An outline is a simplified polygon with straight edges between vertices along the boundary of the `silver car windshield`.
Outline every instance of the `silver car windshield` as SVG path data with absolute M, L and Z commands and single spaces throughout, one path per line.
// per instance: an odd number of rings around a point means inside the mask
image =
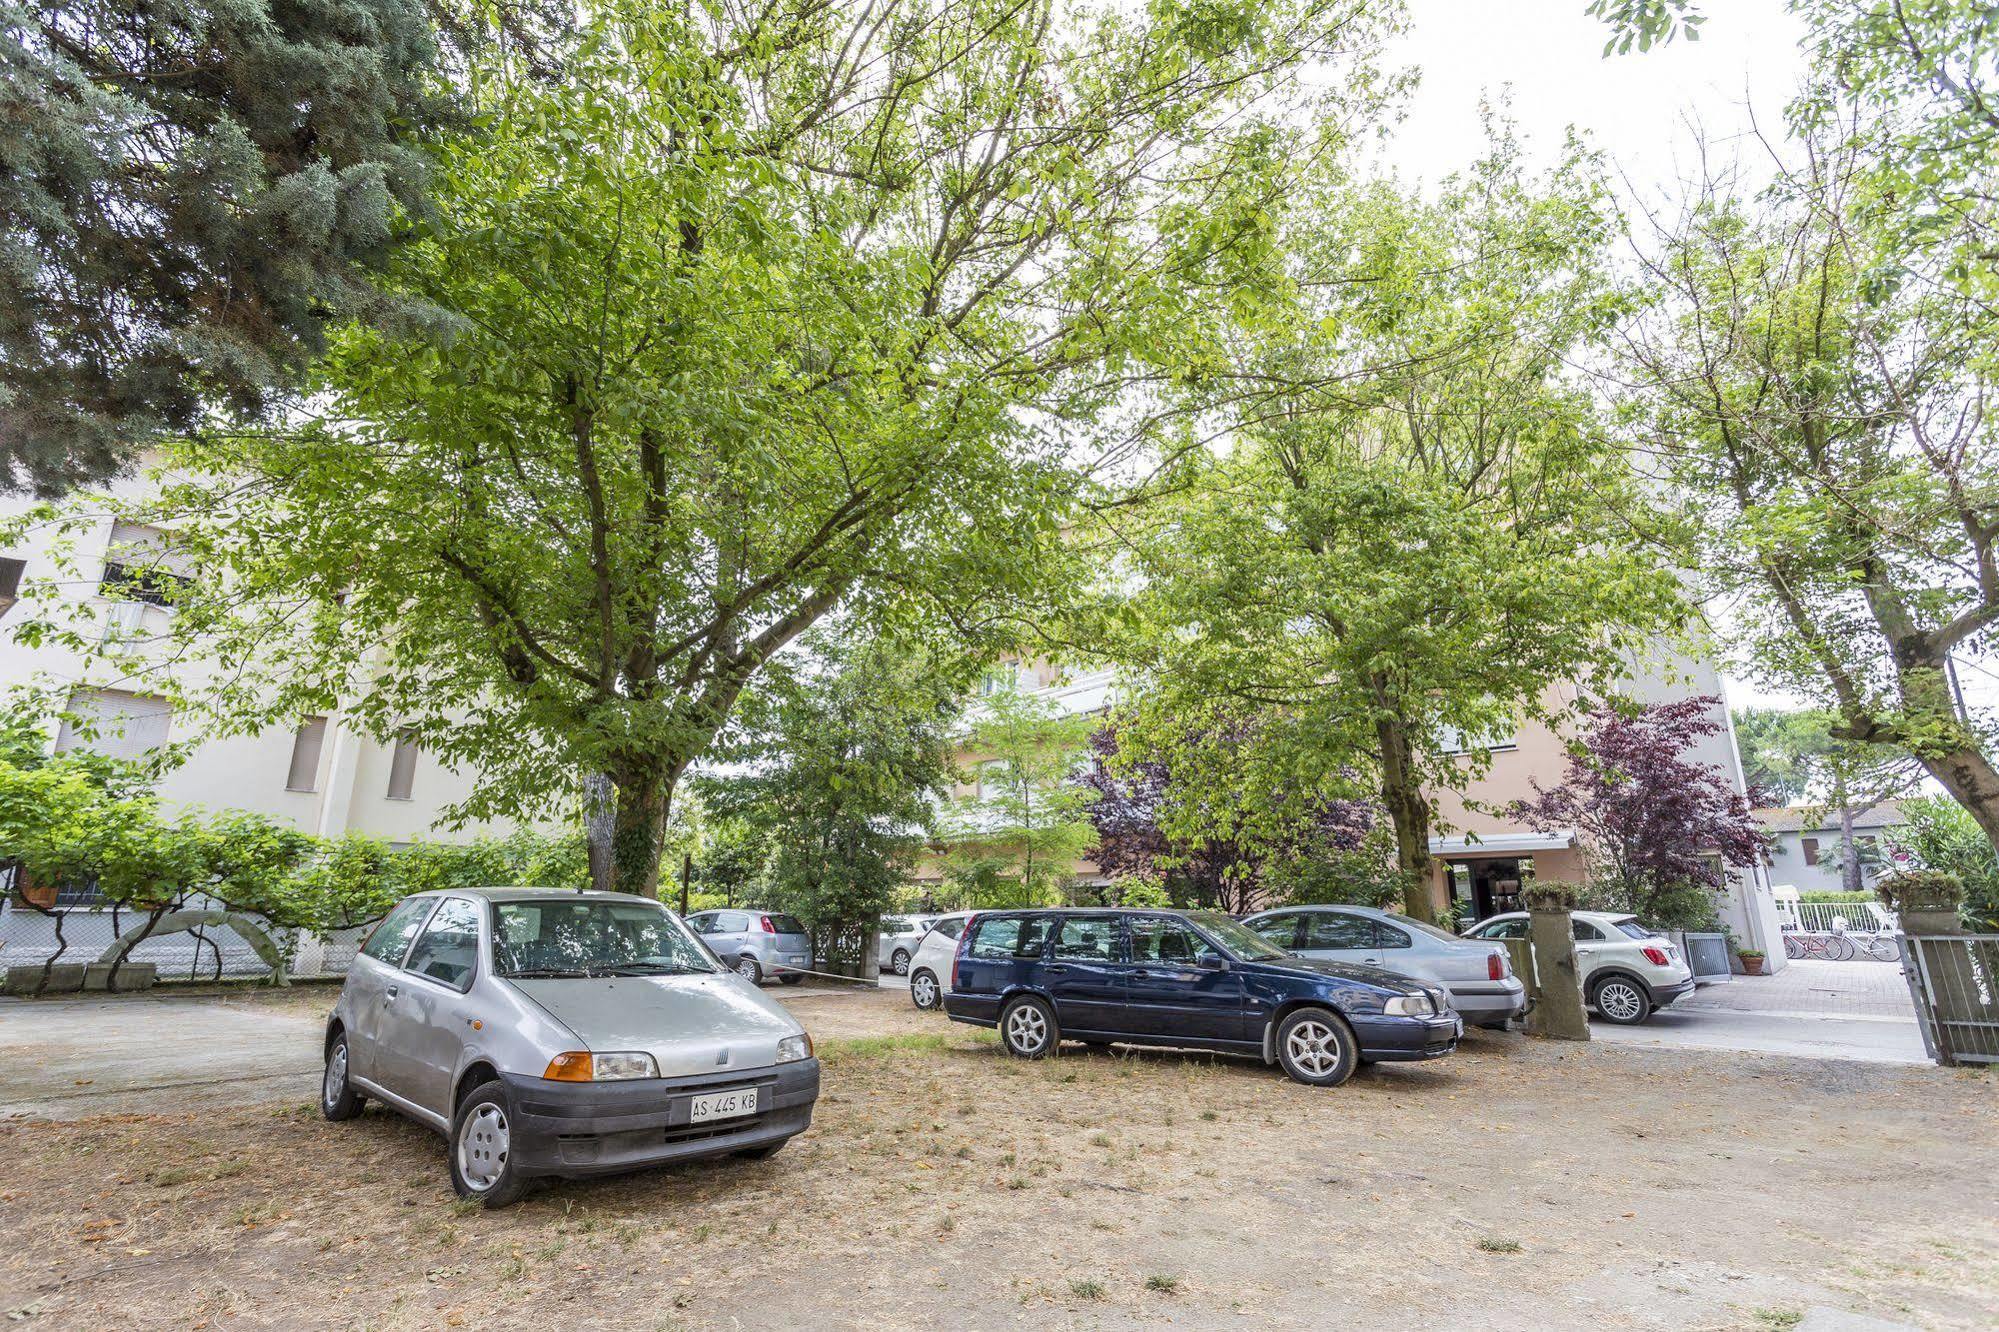
M 697 974 L 718 971 L 712 956 L 664 908 L 643 901 L 617 902 L 594 899 L 495 902 L 494 945 L 496 972 L 503 977 L 532 978 Z
M 1287 953 L 1236 920 L 1220 912 L 1195 911 L 1186 913 L 1187 918 L 1239 960 L 1252 961 L 1288 957 Z

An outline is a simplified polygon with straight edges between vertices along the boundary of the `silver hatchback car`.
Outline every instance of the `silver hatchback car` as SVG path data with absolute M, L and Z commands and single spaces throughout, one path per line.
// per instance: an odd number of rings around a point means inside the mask
M 352 1119 L 370 1097 L 448 1135 L 451 1180 L 459 1195 L 496 1207 L 514 1202 L 533 1177 L 607 1173 L 687 1158 L 725 1155 L 768 1156 L 809 1126 L 821 1079 L 810 1037 L 789 1012 L 719 960 L 682 922 L 654 901 L 619 894 L 528 888 L 489 888 L 423 893 L 404 899 L 376 926 L 358 952 L 326 1028 L 321 1108 L 328 1120 Z
M 812 940 L 803 923 L 791 915 L 753 910 L 722 909 L 696 913 L 686 917 L 686 924 L 702 937 L 704 943 L 739 973 L 757 984 L 772 976 L 791 986 L 802 982 L 812 967 Z

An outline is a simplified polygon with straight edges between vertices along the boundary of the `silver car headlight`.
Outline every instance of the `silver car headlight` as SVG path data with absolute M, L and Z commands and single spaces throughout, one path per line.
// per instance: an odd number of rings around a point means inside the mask
M 545 1079 L 561 1081 L 595 1081 L 649 1079 L 659 1077 L 658 1067 L 652 1055 L 644 1052 L 597 1052 L 569 1051 L 552 1058 L 544 1074 Z
M 1433 1001 L 1427 993 L 1394 996 L 1385 1001 L 1383 1011 L 1389 1015 L 1419 1017 L 1433 1016 L 1436 1011 Z
M 809 1034 L 801 1033 L 783 1038 L 778 1042 L 776 1059 L 778 1063 L 793 1062 L 810 1058 L 813 1052 L 813 1046 Z

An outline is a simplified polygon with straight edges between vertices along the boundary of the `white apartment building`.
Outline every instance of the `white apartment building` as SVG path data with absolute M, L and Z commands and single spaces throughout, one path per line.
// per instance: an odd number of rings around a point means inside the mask
M 153 670 L 121 673 L 107 662 L 65 647 L 23 643 L 17 631 L 28 618 L 53 608 L 73 615 L 97 641 L 116 636 L 141 647 L 163 637 L 174 613 L 160 593 L 167 580 L 201 578 L 201 571 L 175 561 L 160 531 L 119 521 L 107 512 L 89 523 L 80 537 L 70 528 L 67 552 L 58 560 L 55 531 L 37 527 L 9 544 L 0 536 L 0 695 L 25 685 L 67 696 L 70 712 L 97 720 L 95 728 L 65 725 L 49 739 L 57 751 L 79 745 L 130 758 L 172 741 L 195 739 L 164 696 Z M 473 778 L 427 757 L 413 740 L 380 743 L 360 733 L 337 712 L 298 718 L 292 728 L 203 741 L 161 781 L 158 792 L 167 806 L 260 812 L 322 837 L 358 832 L 402 842 L 430 836 L 460 841 L 505 828 L 471 827 L 452 834 L 432 831 L 443 809 L 471 793 Z M 28 497 L 0 495 L 0 525 L 22 519 L 34 506 Z M 175 667 L 187 672 L 221 669 L 225 663 L 209 662 Z M 117 482 L 113 491 L 135 496 L 140 482 Z

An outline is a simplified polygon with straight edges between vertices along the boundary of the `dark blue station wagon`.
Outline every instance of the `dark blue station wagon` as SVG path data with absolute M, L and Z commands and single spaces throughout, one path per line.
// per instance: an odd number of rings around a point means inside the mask
M 1259 1055 L 1303 1083 L 1330 1087 L 1345 1082 L 1359 1062 L 1432 1059 L 1451 1053 L 1464 1030 L 1444 991 L 1377 968 L 1305 959 L 1282 951 L 1225 914 L 1197 911 L 1053 909 L 980 912 L 962 934 L 943 1006 L 953 1020 L 999 1029 L 1006 1050 L 1022 1058 L 1045 1058 L 1064 1040 L 1198 1048 Z

